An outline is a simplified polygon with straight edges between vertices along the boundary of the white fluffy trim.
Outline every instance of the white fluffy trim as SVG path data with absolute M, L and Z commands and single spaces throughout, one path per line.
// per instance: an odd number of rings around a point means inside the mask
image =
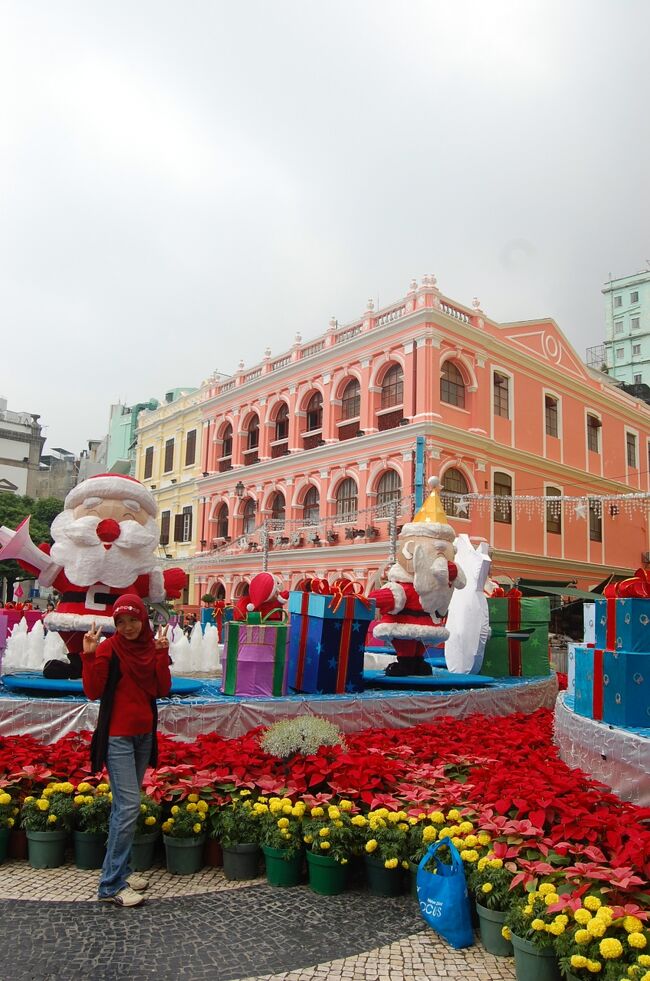
M 429 522 L 410 522 L 403 526 L 399 536 L 400 540 L 413 537 L 425 537 L 437 540 L 445 540 L 453 543 L 455 539 L 456 535 L 451 526 L 439 523 Z
M 43 622 L 45 627 L 49 630 L 57 632 L 64 631 L 86 631 L 90 629 L 94 623 L 96 627 L 101 627 L 104 632 L 111 633 L 115 633 L 115 625 L 112 617 L 108 617 L 89 614 L 58 613 L 54 611 L 45 617 Z
M 163 573 L 162 569 L 158 567 L 154 567 L 149 574 L 149 593 L 148 598 L 150 602 L 155 603 L 163 602 L 166 596 Z
M 151 516 L 155 517 L 157 513 L 156 503 L 152 493 L 145 486 L 135 479 L 126 475 L 114 474 L 102 474 L 97 476 L 88 478 L 73 488 L 66 497 L 65 504 L 66 509 L 72 509 L 88 498 L 94 497 L 117 500 L 132 500 L 136 502 Z
M 386 575 L 389 582 L 402 582 L 413 583 L 413 574 L 406 571 L 399 563 L 396 563 L 390 567 Z
M 398 639 L 435 640 L 444 641 L 448 639 L 449 633 L 445 627 L 432 625 L 420 625 L 411 623 L 389 622 L 383 622 L 372 628 L 374 636 Z

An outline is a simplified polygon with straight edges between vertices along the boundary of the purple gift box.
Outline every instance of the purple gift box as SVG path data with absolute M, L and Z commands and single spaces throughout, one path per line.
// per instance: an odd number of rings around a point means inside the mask
M 222 688 L 223 694 L 250 697 L 279 697 L 287 694 L 288 659 L 287 655 L 288 627 L 284 622 L 251 622 L 250 616 L 248 622 L 230 621 L 225 626 Z

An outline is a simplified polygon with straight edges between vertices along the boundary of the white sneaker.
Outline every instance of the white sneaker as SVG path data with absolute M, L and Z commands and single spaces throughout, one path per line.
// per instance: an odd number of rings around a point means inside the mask
M 116 905 L 124 907 L 134 907 L 144 903 L 144 896 L 140 893 L 127 886 L 110 898 Z
M 147 879 L 138 873 L 132 873 L 126 880 L 129 887 L 138 892 L 144 892 L 148 887 L 149 883 Z

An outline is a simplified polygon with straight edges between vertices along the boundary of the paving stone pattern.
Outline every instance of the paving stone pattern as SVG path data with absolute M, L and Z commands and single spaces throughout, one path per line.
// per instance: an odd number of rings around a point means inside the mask
M 480 981 L 511 981 L 515 976 L 512 961 L 491 957 L 478 945 L 465 951 L 453 951 L 425 925 L 411 896 L 385 899 L 356 890 L 337 897 L 320 897 L 304 886 L 292 889 L 273 889 L 264 882 L 234 883 L 226 881 L 221 870 L 207 869 L 195 876 L 171 876 L 159 867 L 149 874 L 148 901 L 137 909 L 124 909 L 94 901 L 98 872 L 83 872 L 70 866 L 55 870 L 33 870 L 24 862 L 10 862 L 0 866 L 0 981 L 131 981 L 137 979 L 212 981 L 356 981 L 452 981 L 456 978 Z

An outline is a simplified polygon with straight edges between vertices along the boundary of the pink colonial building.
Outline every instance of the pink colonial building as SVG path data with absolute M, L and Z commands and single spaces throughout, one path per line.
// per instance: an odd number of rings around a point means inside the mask
M 290 351 L 274 359 L 268 350 L 260 364 L 203 388 L 202 478 L 198 478 L 197 551 L 194 567 L 195 602 L 205 592 L 231 599 L 246 591 L 248 579 L 266 564 L 292 586 L 302 575 L 351 576 L 370 588 L 389 560 L 392 517 L 398 526 L 412 514 L 417 476 L 416 445 L 425 446 L 425 475 L 438 474 L 445 492 L 447 512 L 457 532 L 485 539 L 494 546 L 493 574 L 504 579 L 575 580 L 582 588 L 594 585 L 611 572 L 623 574 L 639 565 L 649 547 L 645 503 L 601 500 L 649 490 L 650 408 L 617 389 L 607 377 L 586 367 L 552 319 L 499 325 L 484 314 L 477 299 L 469 309 L 441 295 L 433 276 L 427 276 L 396 303 L 377 312 L 370 301 L 362 318 L 342 328 L 333 320 L 324 334 L 305 344 L 298 335 Z

